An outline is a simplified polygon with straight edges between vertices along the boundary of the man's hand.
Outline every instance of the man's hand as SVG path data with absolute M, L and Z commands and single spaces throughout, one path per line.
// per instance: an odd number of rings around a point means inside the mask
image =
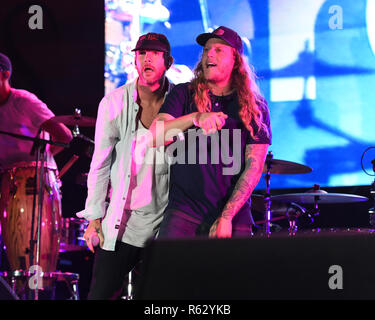
M 72 141 L 73 137 L 72 133 L 71 132 L 64 124 L 57 122 L 51 118 L 43 123 L 40 128 L 41 129 L 46 131 L 51 134 L 51 139 L 57 142 L 68 144 Z M 50 145 L 50 150 L 53 155 L 56 155 L 63 150 L 64 150 L 64 148 L 59 146 L 54 145 Z
M 216 219 L 216 220 L 211 227 L 209 233 L 209 237 L 213 238 L 217 237 L 218 238 L 230 238 L 232 235 L 232 220 L 227 218 L 220 217 Z
M 83 236 L 85 240 L 90 251 L 94 252 L 94 244 L 93 242 L 94 238 L 98 237 L 99 239 L 99 244 L 101 248 L 104 242 L 104 238 L 101 226 L 101 222 L 100 219 L 96 219 L 89 222 L 89 224 Z
M 198 127 L 202 128 L 204 134 L 209 134 L 214 133 L 217 131 L 221 130 L 224 125 L 225 125 L 225 121 L 228 117 L 227 115 L 222 112 L 206 112 L 202 113 L 199 112 L 194 116 L 193 121 L 194 125 Z

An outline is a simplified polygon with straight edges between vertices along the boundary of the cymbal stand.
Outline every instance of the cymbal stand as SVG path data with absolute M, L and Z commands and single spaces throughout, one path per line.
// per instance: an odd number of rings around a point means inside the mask
M 72 131 L 73 136 L 76 137 L 80 135 L 80 131 L 78 125 L 76 124 L 75 123 L 74 128 Z M 74 118 L 77 120 L 81 119 L 81 109 L 75 108 L 75 111 Z
M 288 219 L 289 226 L 289 230 L 288 228 L 289 235 L 294 236 L 296 233 L 298 228 L 297 223 L 298 214 L 295 209 L 291 204 L 288 209 L 286 214 Z
M 37 189 L 38 166 L 40 162 L 39 173 L 39 178 L 38 201 L 38 218 L 37 222 L 36 259 L 36 265 L 40 267 L 40 260 L 41 238 L 41 222 L 43 205 L 44 195 L 43 197 L 44 179 L 44 170 L 45 172 L 44 163 L 45 152 L 46 146 L 46 142 L 39 141 L 37 148 L 36 164 L 35 173 L 35 191 Z M 34 257 L 34 248 L 35 242 L 33 233 L 34 229 L 34 218 L 35 214 L 34 212 L 35 208 L 34 206 L 32 217 L 31 237 L 30 244 L 30 257 L 29 259 L 30 263 L 30 267 L 32 266 Z M 38 288 L 39 290 L 39 282 L 40 278 L 38 274 L 35 278 L 37 281 L 35 288 L 35 300 L 39 300 Z M 39 269 L 36 269 L 36 272 L 39 272 Z M 29 298 L 32 298 L 31 294 Z
M 286 210 L 286 215 L 288 219 L 289 227 L 288 232 L 289 230 L 289 235 L 293 236 L 297 233 L 298 227 L 298 219 L 303 215 L 307 214 L 309 218 L 309 213 L 306 213 L 306 209 L 297 203 L 291 202 L 288 207 L 287 212 Z
M 317 194 L 318 195 L 314 196 L 314 207 L 311 212 L 313 217 L 319 215 L 320 211 L 319 207 L 318 202 L 320 199 L 319 193 L 320 189 L 320 185 L 316 184 L 314 184 L 313 187 L 313 192 L 316 192 Z
M 273 158 L 272 151 L 269 151 L 267 155 L 265 163 L 266 163 L 266 168 L 267 168 L 265 176 L 266 184 L 266 193 L 264 197 L 266 211 L 265 209 L 265 215 L 264 232 L 267 237 L 270 235 L 271 231 L 270 232 L 271 222 L 271 209 L 270 188 L 270 180 L 271 176 L 270 172 L 272 167 L 272 160 Z
M 45 163 L 45 153 L 47 144 L 56 145 L 67 147 L 68 145 L 56 142 L 49 140 L 45 140 L 37 137 L 41 131 L 40 129 L 37 135 L 34 139 L 34 144 L 30 153 L 33 154 L 37 150 L 36 158 L 35 173 L 35 186 L 33 206 L 32 217 L 31 234 L 30 241 L 29 264 L 30 268 L 34 262 L 34 247 L 36 242 L 36 254 L 35 265 L 37 266 L 36 273 L 43 272 L 40 267 L 41 245 L 41 234 L 43 206 L 44 194 L 44 185 Z M 36 191 L 38 188 L 38 209 L 37 232 L 37 241 L 34 240 L 34 230 L 35 208 Z M 34 287 L 35 293 L 33 297 L 31 291 L 29 298 L 37 300 L 39 299 L 39 295 L 38 290 L 40 289 L 38 281 L 40 280 L 40 273 L 35 278 L 37 281 L 35 288 Z M 38 175 L 38 167 L 39 169 L 39 189 L 37 185 Z
M 369 215 L 369 219 L 370 225 L 375 226 L 375 178 L 372 184 L 371 183 L 370 193 L 372 197 L 373 201 L 373 207 L 371 207 L 368 211 Z M 373 164 L 373 170 L 375 174 L 375 159 L 371 161 L 372 166 Z

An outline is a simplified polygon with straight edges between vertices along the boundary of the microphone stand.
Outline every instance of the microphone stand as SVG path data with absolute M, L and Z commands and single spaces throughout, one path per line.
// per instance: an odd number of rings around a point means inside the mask
M 271 234 L 270 228 L 271 226 L 271 209 L 270 188 L 270 177 L 271 177 L 270 173 L 272 166 L 272 162 L 273 156 L 271 151 L 269 151 L 266 158 L 266 161 L 265 161 L 267 169 L 265 177 L 266 183 L 266 193 L 264 197 L 266 211 L 265 213 L 265 217 L 264 232 L 267 237 Z
M 43 205 L 44 175 L 45 170 L 44 166 L 45 158 L 44 160 L 46 146 L 47 144 L 59 146 L 66 148 L 70 145 L 66 144 L 49 140 L 42 139 L 37 137 L 31 137 L 17 134 L 0 130 L 0 134 L 4 134 L 7 135 L 24 140 L 34 141 L 31 152 L 32 155 L 37 148 L 37 154 L 36 158 L 35 171 L 36 174 L 35 179 L 35 186 L 37 186 L 38 168 L 40 169 L 39 181 L 38 202 L 38 212 L 37 233 L 37 237 L 36 244 L 37 242 L 36 253 L 36 264 L 39 268 L 40 264 L 41 233 L 41 222 Z M 34 248 L 35 244 L 34 235 L 34 229 L 35 209 L 36 205 L 35 202 L 36 196 L 36 192 L 37 188 L 34 188 L 34 194 L 32 216 L 32 220 L 30 240 L 29 263 L 30 268 L 33 264 L 34 258 Z M 38 285 L 39 275 L 36 276 L 37 284 L 35 290 L 35 294 L 34 299 L 38 301 Z M 31 292 L 30 294 L 29 298 L 32 298 Z M 39 129 L 37 136 L 40 132 Z M 40 270 L 38 268 L 37 272 Z

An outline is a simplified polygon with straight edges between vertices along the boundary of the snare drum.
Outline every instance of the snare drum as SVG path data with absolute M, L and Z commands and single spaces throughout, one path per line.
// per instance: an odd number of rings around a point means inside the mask
M 35 185 L 35 167 L 16 167 L 0 172 L 0 190 L 1 194 L 0 203 L 0 218 L 3 241 L 6 247 L 6 252 L 11 270 L 29 270 L 30 266 L 29 259 L 33 204 Z M 43 207 L 41 220 L 40 257 L 39 265 L 43 272 L 52 272 L 56 271 L 59 251 L 59 242 L 61 230 L 61 205 L 60 182 L 57 178 L 57 172 L 53 169 L 45 168 L 44 179 Z M 35 245 L 33 265 L 36 263 L 38 212 L 38 191 L 35 200 L 34 234 Z M 39 169 L 38 176 L 37 187 L 39 184 Z

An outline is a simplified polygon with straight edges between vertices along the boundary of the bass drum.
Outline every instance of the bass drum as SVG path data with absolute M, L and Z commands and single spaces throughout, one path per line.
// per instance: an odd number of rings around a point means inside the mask
M 6 253 L 10 267 L 12 271 L 21 270 L 29 270 L 30 266 L 29 260 L 33 205 L 35 185 L 35 167 L 17 167 L 4 171 L 0 173 L 0 188 L 1 193 L 0 204 L 0 218 L 2 235 L 4 243 L 6 247 Z M 60 183 L 57 179 L 56 170 L 46 168 L 44 175 L 43 207 L 41 221 L 40 257 L 39 265 L 43 272 L 52 272 L 56 271 L 59 251 L 59 245 L 61 229 L 61 204 Z M 33 265 L 36 265 L 38 210 L 38 193 L 37 191 L 35 202 L 35 212 L 33 237 L 35 241 Z M 39 169 L 38 171 L 38 186 L 39 184 Z

